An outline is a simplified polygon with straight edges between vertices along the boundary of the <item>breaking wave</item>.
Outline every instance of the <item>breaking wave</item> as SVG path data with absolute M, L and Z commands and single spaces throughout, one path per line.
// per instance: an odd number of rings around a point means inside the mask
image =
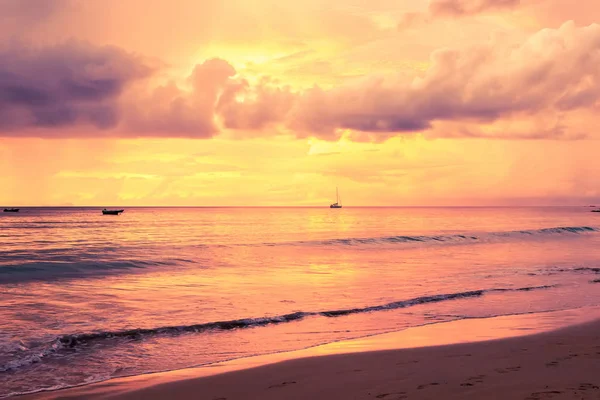
M 445 243 L 450 244 L 486 242 L 490 242 L 502 240 L 519 239 L 531 237 L 554 235 L 577 235 L 595 232 L 600 232 L 599 228 L 584 226 L 579 227 L 562 227 L 546 228 L 534 230 L 525 230 L 498 232 L 487 232 L 470 234 L 426 235 L 414 235 L 416 236 L 405 235 L 359 238 L 344 238 L 308 241 L 282 242 L 268 242 L 262 244 L 268 246 L 295 245 L 349 246 L 382 244 L 405 243 Z
M 400 309 L 423 304 L 470 298 L 483 296 L 487 293 L 513 291 L 515 292 L 548 289 L 554 286 L 540 286 L 513 288 L 495 288 L 426 296 L 392 302 L 384 304 L 359 308 L 318 311 L 301 311 L 272 317 L 250 318 L 225 321 L 220 321 L 180 326 L 169 326 L 153 328 L 144 328 L 125 330 L 72 334 L 66 334 L 58 337 L 45 347 L 16 358 L 1 366 L 0 373 L 16 369 L 40 362 L 44 358 L 65 350 L 72 349 L 92 343 L 110 339 L 123 339 L 138 340 L 144 337 L 156 335 L 175 335 L 187 333 L 200 333 L 208 331 L 223 331 L 264 326 L 298 321 L 308 317 L 320 317 L 335 318 L 355 314 Z M 29 350 L 24 343 L 19 343 L 19 349 L 23 351 Z
M 126 258 L 103 260 L 78 260 L 74 257 L 70 257 L 74 259 L 66 259 L 61 261 L 53 259 L 34 261 L 26 261 L 12 260 L 11 263 L 0 264 L 0 284 L 28 281 L 65 279 L 87 277 L 103 276 L 125 272 L 131 272 L 148 268 L 157 267 L 163 267 L 167 266 L 172 267 L 184 264 L 193 264 L 197 266 L 201 265 L 199 260 L 195 260 L 182 258 L 158 259 L 146 260 L 138 258 L 124 259 Z

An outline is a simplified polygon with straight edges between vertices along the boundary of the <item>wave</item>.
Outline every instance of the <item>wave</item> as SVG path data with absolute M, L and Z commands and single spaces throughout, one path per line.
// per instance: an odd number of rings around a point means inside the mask
M 165 334 L 190 332 L 199 333 L 210 330 L 230 330 L 242 328 L 255 327 L 297 321 L 311 316 L 338 317 L 352 314 L 391 310 L 409 307 L 422 304 L 439 302 L 464 298 L 479 297 L 487 293 L 513 291 L 527 291 L 545 289 L 556 287 L 556 285 L 539 286 L 515 288 L 502 288 L 486 289 L 462 292 L 418 297 L 411 299 L 392 302 L 380 305 L 349 309 L 344 309 L 312 312 L 308 311 L 302 311 L 271 317 L 249 318 L 226 321 L 211 322 L 191 325 L 127 330 L 121 331 L 66 335 L 57 339 L 63 346 L 72 347 L 98 339 L 123 337 L 137 339 L 144 335 L 153 334 Z
M 516 292 L 547 289 L 557 286 L 544 285 L 518 288 L 495 288 L 425 296 L 378 305 L 348 309 L 343 309 L 319 311 L 302 311 L 271 317 L 249 318 L 226 321 L 220 321 L 178 326 L 168 326 L 152 328 L 140 328 L 136 329 L 72 334 L 66 334 L 58 337 L 47 346 L 34 352 L 10 361 L 4 365 L 0 366 L 0 372 L 18 369 L 41 361 L 42 358 L 58 353 L 62 350 L 70 350 L 96 342 L 112 339 L 118 339 L 139 340 L 145 337 L 157 335 L 175 335 L 187 333 L 200 333 L 210 331 L 225 331 L 293 322 L 309 317 L 318 317 L 335 318 L 355 314 L 392 310 L 411 307 L 417 305 L 477 297 L 483 296 L 487 293 L 512 291 Z
M 541 275 L 545 276 L 556 275 L 563 273 L 591 273 L 600 274 L 600 268 L 596 267 L 577 267 L 573 268 L 558 268 L 542 269 L 537 272 L 528 272 L 527 275 L 532 276 L 536 276 Z
M 46 260 L 33 261 L 29 260 L 25 261 L 25 257 L 12 260 L 8 263 L 0 264 L 0 284 L 30 281 L 53 280 L 79 278 L 101 277 L 112 274 L 116 274 L 125 272 L 129 273 L 153 267 L 173 267 L 184 264 L 193 264 L 200 268 L 199 260 L 195 260 L 178 257 L 145 260 L 140 258 L 96 259 L 83 259 L 77 256 L 68 256 L 61 260 L 60 257 L 50 257 Z
M 89 262 L 82 261 L 76 262 L 42 262 L 16 263 L 12 265 L 8 265 L 0 266 L 0 284 L 26 281 L 47 280 L 70 278 L 100 276 L 104 276 L 108 274 L 126 270 L 132 270 L 145 268 L 149 266 L 162 265 L 169 265 L 161 261 L 153 262 L 147 262 L 140 260 L 124 260 L 122 261 L 98 262 L 91 261 Z
M 580 267 L 572 269 L 572 271 L 585 272 L 589 272 L 600 273 L 600 268 L 584 267 Z M 567 269 L 565 270 L 561 270 L 564 271 L 570 271 Z
M 20 249 L 6 250 L 0 254 L 0 284 L 28 281 L 84 278 L 122 273 L 131 273 L 149 268 L 169 266 L 190 265 L 200 267 L 205 259 L 186 259 L 185 257 L 172 255 L 168 257 L 158 254 L 154 258 L 150 252 L 151 248 L 143 246 L 134 247 L 128 246 L 126 251 L 119 245 L 91 246 L 74 246 L 56 248 Z M 559 227 L 529 230 L 498 232 L 484 232 L 472 234 L 424 235 L 404 235 L 360 238 L 355 237 L 307 241 L 248 243 L 244 244 L 193 244 L 193 248 L 226 248 L 264 246 L 312 246 L 316 247 L 400 245 L 413 246 L 471 244 L 527 239 L 552 235 L 572 236 L 600 232 L 600 228 L 585 226 L 577 227 Z M 173 254 L 177 253 L 184 254 L 190 250 L 184 246 L 177 248 L 171 245 L 168 250 Z M 138 255 L 131 258 L 130 254 Z
M 337 246 L 351 246 L 381 244 L 408 243 L 427 243 L 431 244 L 436 243 L 442 243 L 451 244 L 484 242 L 531 237 L 554 235 L 577 235 L 595 232 L 600 232 L 600 228 L 585 226 L 578 227 L 561 227 L 545 228 L 534 230 L 526 230 L 495 232 L 488 232 L 468 234 L 431 235 L 417 235 L 413 236 L 409 235 L 385 236 L 381 237 L 361 237 L 331 239 L 308 241 L 280 242 L 267 242 L 261 244 L 265 246 L 306 245 Z M 252 246 L 250 243 L 245 246 Z

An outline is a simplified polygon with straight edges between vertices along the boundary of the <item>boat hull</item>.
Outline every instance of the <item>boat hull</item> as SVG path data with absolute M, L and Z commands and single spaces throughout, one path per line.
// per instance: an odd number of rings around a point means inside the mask
M 102 210 L 102 214 L 105 215 L 118 215 L 124 211 L 125 210 Z
M 342 208 L 342 206 L 340 205 L 332 205 L 334 204 L 330 205 L 330 208 Z
M 12 208 L 7 208 L 2 211 L 4 212 L 19 212 L 20 209 Z

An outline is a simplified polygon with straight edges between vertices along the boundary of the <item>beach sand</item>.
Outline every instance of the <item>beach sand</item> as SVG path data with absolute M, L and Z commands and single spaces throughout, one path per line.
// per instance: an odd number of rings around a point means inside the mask
M 112 380 L 82 387 L 22 397 L 18 399 L 205 399 L 209 400 L 274 399 L 382 399 L 386 400 L 407 399 L 600 399 L 600 319 L 549 332 L 506 338 L 528 332 L 520 329 L 536 329 L 541 324 L 527 328 L 527 317 L 510 317 L 485 320 L 468 320 L 423 327 L 361 340 L 344 342 L 291 353 L 251 358 L 217 365 L 213 368 L 197 368 Z M 365 351 L 377 347 L 388 347 L 394 343 L 404 349 Z M 430 346 L 431 343 L 459 342 L 465 340 L 495 339 L 490 340 Z

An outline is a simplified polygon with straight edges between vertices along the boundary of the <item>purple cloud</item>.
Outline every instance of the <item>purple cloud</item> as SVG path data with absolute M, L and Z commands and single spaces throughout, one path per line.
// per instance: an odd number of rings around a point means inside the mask
M 87 124 L 102 129 L 112 128 L 117 124 L 119 111 L 117 101 L 126 86 L 133 81 L 148 76 L 151 71 L 140 59 L 115 47 L 98 47 L 83 43 L 71 41 L 57 46 L 41 48 L 25 47 L 14 44 L 5 50 L 0 50 L 0 132 L 15 131 L 32 128 L 57 128 L 79 124 Z

